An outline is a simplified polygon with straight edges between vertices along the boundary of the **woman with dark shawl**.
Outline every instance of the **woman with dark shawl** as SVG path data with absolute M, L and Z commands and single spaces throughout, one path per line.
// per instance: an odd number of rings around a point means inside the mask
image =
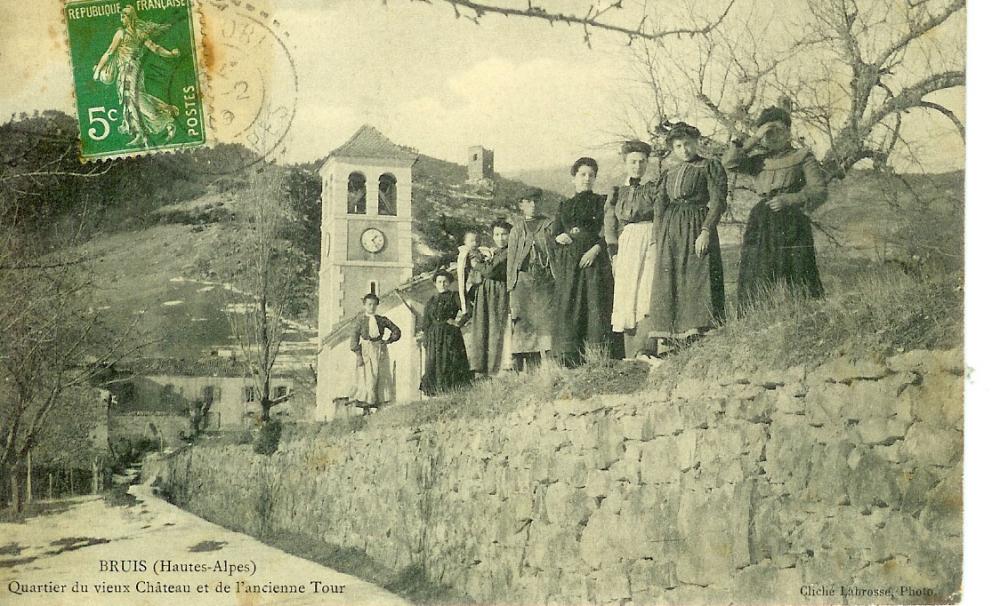
M 481 282 L 476 289 L 472 313 L 473 336 L 471 341 L 469 358 L 471 370 L 482 375 L 493 375 L 510 368 L 510 322 L 509 299 L 507 287 L 507 246 L 511 225 L 504 220 L 497 220 L 491 225 L 494 247 L 481 249 L 485 258 L 472 260 L 473 271 L 481 278 Z
M 442 269 L 434 274 L 434 284 L 437 291 L 427 303 L 424 310 L 422 321 L 423 340 L 426 351 L 425 370 L 420 383 L 420 391 L 429 396 L 467 384 L 471 381 L 471 374 L 461 327 L 468 318 L 462 312 L 458 292 L 450 289 L 452 279 L 450 274 Z
M 551 324 L 554 285 L 550 261 L 551 256 L 550 233 L 551 219 L 539 213 L 537 208 L 542 196 L 541 189 L 533 188 L 520 197 L 519 204 L 522 216 L 514 218 L 508 245 L 507 268 L 507 284 L 510 300 L 511 333 L 511 350 L 515 370 L 522 370 L 527 366 L 538 366 L 541 356 L 552 349 Z
M 553 350 L 565 365 L 574 366 L 579 364 L 588 345 L 607 350 L 612 346 L 611 317 L 614 283 L 610 258 L 607 252 L 603 231 L 604 206 L 607 198 L 591 191 L 599 169 L 595 159 L 584 157 L 577 160 L 570 169 L 577 194 L 561 202 L 551 228 L 556 244 L 553 256 L 553 271 L 555 283 L 556 312 L 554 316 Z
M 793 292 L 810 297 L 821 297 L 824 293 L 817 266 L 811 223 L 808 213 L 826 201 L 827 193 L 826 182 L 820 165 L 809 149 L 793 147 L 790 134 L 791 120 L 789 112 L 781 107 L 772 107 L 763 111 L 756 123 L 757 133 L 746 143 L 733 141 L 722 160 L 727 169 L 754 176 L 754 189 L 760 198 L 750 213 L 744 234 L 739 268 L 737 297 L 738 309 L 743 310 L 757 297 L 782 284 Z
M 621 338 L 624 355 L 631 357 L 645 350 L 648 319 L 650 308 L 656 251 L 653 233 L 654 203 L 657 191 L 656 182 L 641 183 L 652 150 L 650 144 L 633 139 L 622 144 L 621 153 L 627 179 L 622 185 L 614 187 L 605 207 L 604 218 L 604 234 L 614 271 L 614 294 L 611 318 L 612 330 L 616 338 Z
M 667 170 L 661 178 L 655 212 L 654 229 L 657 252 L 657 267 L 652 288 L 656 295 L 651 306 L 651 331 L 660 336 L 679 337 L 706 330 L 724 320 L 725 305 L 722 258 L 717 226 L 726 206 L 728 186 L 725 171 L 718 160 L 704 158 L 697 150 L 702 135 L 697 128 L 679 121 L 672 126 L 666 136 L 666 142 L 678 162 Z

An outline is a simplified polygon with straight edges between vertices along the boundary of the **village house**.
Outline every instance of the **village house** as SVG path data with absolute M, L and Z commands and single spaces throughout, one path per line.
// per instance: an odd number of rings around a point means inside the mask
M 201 426 L 204 431 L 236 431 L 253 427 L 260 415 L 260 406 L 256 399 L 252 381 L 245 376 L 245 369 L 236 358 L 213 357 L 196 360 L 165 358 L 149 358 L 133 361 L 121 371 L 134 375 L 112 387 L 116 403 L 112 406 L 109 422 L 112 439 L 144 437 L 161 441 L 165 445 L 177 444 L 192 431 L 192 414 L 197 409 L 206 410 Z M 296 388 L 309 379 L 289 372 L 280 372 L 272 379 L 271 398 L 287 398 L 270 410 L 273 418 L 297 419 L 302 417 L 303 402 L 308 402 L 311 409 L 311 391 L 307 396 Z

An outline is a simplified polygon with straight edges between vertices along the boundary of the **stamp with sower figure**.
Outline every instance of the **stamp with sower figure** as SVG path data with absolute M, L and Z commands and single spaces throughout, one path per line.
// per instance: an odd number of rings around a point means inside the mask
M 136 155 L 162 150 L 201 146 L 207 141 L 203 95 L 198 76 L 197 37 L 195 31 L 197 12 L 191 0 L 84 0 L 66 3 L 65 10 L 81 140 L 81 160 L 92 160 Z

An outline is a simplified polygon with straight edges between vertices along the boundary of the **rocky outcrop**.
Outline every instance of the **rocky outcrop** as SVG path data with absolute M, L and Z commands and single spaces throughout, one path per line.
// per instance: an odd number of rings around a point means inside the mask
M 682 378 L 668 394 L 654 392 L 527 405 L 506 416 L 474 420 L 451 419 L 417 427 L 369 428 L 329 438 L 289 438 L 272 458 L 254 456 L 243 446 L 194 448 L 172 459 L 151 462 L 146 471 L 159 474 L 164 487 L 196 513 L 251 532 L 273 528 L 319 536 L 332 545 L 358 548 L 390 568 L 420 565 L 431 579 L 452 586 L 479 601 L 493 603 L 717 603 L 722 602 L 931 603 L 955 600 L 961 584 L 963 367 L 960 353 L 920 351 L 884 360 L 834 360 L 821 366 L 718 381 Z M 887 598 L 841 594 L 850 589 L 893 591 Z

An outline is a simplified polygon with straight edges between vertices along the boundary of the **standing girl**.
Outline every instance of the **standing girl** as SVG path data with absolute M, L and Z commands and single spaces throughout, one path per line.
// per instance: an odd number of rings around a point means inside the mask
M 422 323 L 423 339 L 426 350 L 426 359 L 425 370 L 420 383 L 420 390 L 427 395 L 431 395 L 470 383 L 471 378 L 465 345 L 461 329 L 467 318 L 461 311 L 459 293 L 449 288 L 452 281 L 451 275 L 442 269 L 434 274 L 434 284 L 437 292 L 427 303 L 424 310 Z
M 651 330 L 661 336 L 685 336 L 706 330 L 724 320 L 725 305 L 722 258 L 717 226 L 726 205 L 728 186 L 725 172 L 719 160 L 702 158 L 697 149 L 702 134 L 696 127 L 680 122 L 673 125 L 666 136 L 667 145 L 678 162 L 667 170 L 661 178 L 655 212 L 655 227 L 657 254 L 657 267 L 653 287 L 657 294 L 652 305 Z
M 484 375 L 492 375 L 510 367 L 510 323 L 509 296 L 507 288 L 507 246 L 511 225 L 504 220 L 497 220 L 491 226 L 494 246 L 483 250 L 483 259 L 473 258 L 473 274 L 477 274 L 482 282 L 476 287 L 472 315 L 473 335 L 469 362 L 472 371 Z
M 620 149 L 627 179 L 623 185 L 614 187 L 604 212 L 604 235 L 614 268 L 614 294 L 611 321 L 613 333 L 621 333 L 625 355 L 632 357 L 646 348 L 646 321 L 649 313 L 656 252 L 653 235 L 654 201 L 656 190 L 655 183 L 639 184 L 646 169 L 652 146 L 642 141 L 628 141 Z
M 355 391 L 352 399 L 355 404 L 364 409 L 364 414 L 369 414 L 373 408 L 380 407 L 394 399 L 394 390 L 391 361 L 388 354 L 387 345 L 399 341 L 402 331 L 387 317 L 376 314 L 380 299 L 373 293 L 368 293 L 362 299 L 364 310 L 355 321 L 350 348 L 356 355 L 356 370 Z
M 553 271 L 555 282 L 556 312 L 554 318 L 553 352 L 568 366 L 579 365 L 587 345 L 607 350 L 611 347 L 611 317 L 614 283 L 610 258 L 607 252 L 603 232 L 604 206 L 607 198 L 592 191 L 598 170 L 598 163 L 590 157 L 583 157 L 575 161 L 570 171 L 577 194 L 561 202 L 551 228 L 556 244 L 553 256 Z

